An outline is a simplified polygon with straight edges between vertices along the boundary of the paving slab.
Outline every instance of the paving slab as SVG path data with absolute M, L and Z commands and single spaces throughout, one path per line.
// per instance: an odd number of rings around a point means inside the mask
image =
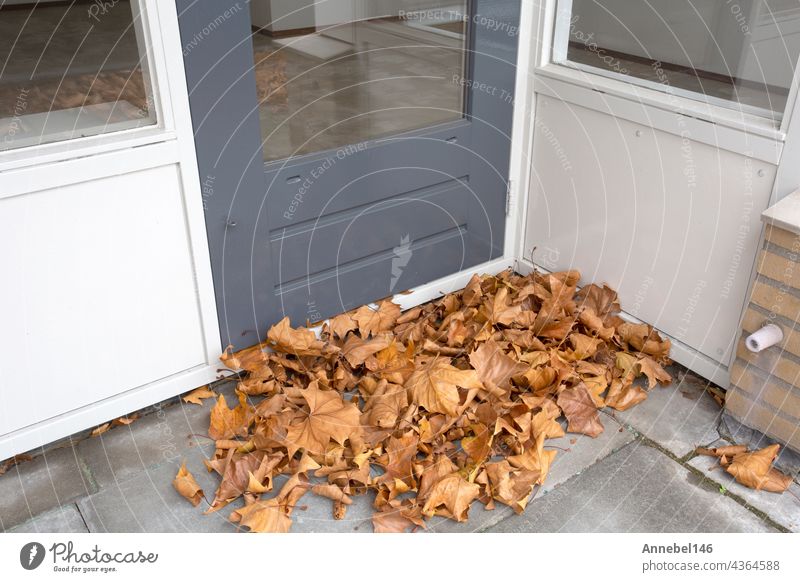
M 547 440 L 545 448 L 558 451 L 545 483 L 534 495 L 538 496 L 554 489 L 574 476 L 578 475 L 597 462 L 632 442 L 635 438 L 633 434 L 612 418 L 606 417 L 602 419 L 605 429 L 596 439 L 584 435 L 568 434 L 563 438 Z M 430 519 L 428 531 L 443 532 L 471 532 L 483 530 L 514 514 L 511 508 L 499 503 L 494 510 L 487 511 L 482 503 L 476 502 L 470 507 L 470 518 L 468 522 L 460 523 L 447 519 Z
M 663 453 L 637 441 L 599 462 L 575 478 L 537 499 L 529 505 L 525 513 L 508 517 L 487 530 L 493 532 L 764 532 L 776 531 L 734 500 L 709 487 L 701 478 Z
M 188 449 L 182 457 L 162 464 L 152 469 L 142 469 L 138 475 L 108 486 L 93 495 L 79 501 L 78 506 L 90 532 L 236 532 L 236 526 L 227 520 L 232 509 L 240 506 L 241 502 L 234 503 L 220 511 L 210 515 L 203 515 L 207 506 L 204 501 L 196 508 L 176 492 L 171 484 L 184 458 L 187 462 L 187 467 L 203 490 L 207 498 L 211 500 L 219 482 L 218 475 L 207 473 L 202 460 L 213 454 L 213 445 Z
M 0 477 L 0 530 L 7 530 L 58 506 L 67 504 L 81 497 L 94 493 L 98 489 L 93 484 L 74 449 L 68 447 L 48 451 L 30 461 L 24 462 L 13 467 Z
M 86 439 L 79 443 L 78 450 L 97 485 L 100 489 L 111 486 L 180 458 L 188 451 L 211 442 L 208 438 L 198 435 L 207 435 L 208 431 L 210 411 L 214 404 L 214 399 L 205 399 L 202 405 L 176 403 L 159 408 L 129 425 L 116 427 L 99 436 Z M 230 405 L 232 399 L 226 395 Z
M 606 412 L 658 444 L 679 458 L 683 458 L 698 446 L 706 445 L 720 438 L 717 428 L 722 410 L 704 389 L 706 381 L 684 371 L 676 366 L 669 366 L 668 371 L 674 378 L 673 383 L 665 387 L 657 386 L 649 392 L 647 400 L 624 412 L 607 409 Z
M 87 533 L 88 529 L 85 524 L 75 504 L 71 503 L 54 509 L 44 513 L 24 523 L 9 530 L 9 533 Z
M 691 466 L 703 472 L 705 476 L 741 498 L 749 505 L 768 515 L 772 520 L 794 532 L 800 532 L 800 485 L 793 483 L 787 492 L 779 494 L 751 489 L 740 484 L 721 466 L 716 458 L 703 455 L 699 455 L 689 462 Z M 724 440 L 719 440 L 712 445 L 713 447 L 724 446 L 732 444 Z

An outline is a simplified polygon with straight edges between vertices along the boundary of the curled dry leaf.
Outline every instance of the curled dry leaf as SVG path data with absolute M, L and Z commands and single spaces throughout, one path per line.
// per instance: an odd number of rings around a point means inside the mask
M 780 447 L 777 443 L 754 452 L 740 453 L 735 455 L 726 469 L 738 482 L 748 487 L 759 490 L 781 493 L 787 489 L 792 481 L 791 477 L 783 474 L 773 468 L 772 464 L 780 451 Z
M 197 506 L 204 497 L 203 491 L 197 483 L 194 477 L 186 468 L 186 462 L 184 461 L 173 482 L 174 487 L 178 493 L 189 501 L 192 505 Z
M 433 515 L 466 521 L 470 504 L 478 500 L 492 510 L 497 502 L 523 512 L 537 487 L 543 484 L 558 451 L 546 447 L 547 440 L 564 436 L 560 418 L 566 417 L 570 431 L 596 436 L 603 430 L 597 408 L 606 405 L 623 410 L 643 401 L 647 393 L 635 378 L 645 376 L 650 387 L 670 380 L 665 368 L 669 346 L 650 326 L 629 324 L 620 319 L 616 293 L 607 287 L 588 285 L 578 292 L 579 272 L 520 275 L 507 271 L 497 275 L 473 276 L 466 288 L 403 313 L 389 300 L 334 317 L 316 333 L 283 320 L 268 330 L 266 343 L 237 353 L 228 348 L 222 358 L 227 366 L 248 373 L 238 382 L 238 405 L 231 409 L 221 396 L 211 411 L 209 434 L 216 442 L 216 453 L 205 464 L 221 478 L 209 513 L 241 498 L 246 505 L 230 514 L 231 520 L 254 532 L 288 532 L 298 501 L 307 493 L 332 499 L 334 519 L 341 519 L 357 494 L 374 493 L 373 529 L 377 532 L 398 532 L 420 527 Z M 278 494 L 272 492 L 276 477 L 288 477 Z M 772 487 L 768 470 L 761 488 Z
M 202 405 L 204 399 L 212 398 L 216 398 L 217 394 L 206 386 L 196 388 L 196 389 L 183 396 L 183 401 L 187 403 Z

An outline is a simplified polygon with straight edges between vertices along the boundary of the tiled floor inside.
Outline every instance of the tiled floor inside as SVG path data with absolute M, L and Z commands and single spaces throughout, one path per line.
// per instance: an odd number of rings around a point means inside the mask
M 725 532 L 800 531 L 800 485 L 796 482 L 782 495 L 753 491 L 739 485 L 711 459 L 694 455 L 694 447 L 734 441 L 763 447 L 757 435 L 722 415 L 720 408 L 705 390 L 705 381 L 675 365 L 670 370 L 676 380 L 669 387 L 652 389 L 647 400 L 627 413 L 603 414 L 604 431 L 597 439 L 571 434 L 546 444 L 559 452 L 546 482 L 521 516 L 503 506 L 489 512 L 479 503 L 473 504 L 467 524 L 439 518 L 430 520 L 427 532 Z M 199 406 L 174 401 L 153 407 L 130 426 L 118 426 L 97 437 L 73 440 L 51 448 L 14 467 L 0 477 L 0 530 L 16 532 L 234 532 L 237 526 L 227 521 L 230 508 L 208 516 L 179 496 L 171 484 L 183 460 L 209 497 L 217 486 L 217 478 L 205 472 L 203 459 L 213 454 L 213 443 L 205 436 L 212 399 Z M 308 495 L 293 516 L 295 532 L 371 532 L 371 501 L 368 496 L 356 497 L 344 520 L 333 521 L 331 501 Z M 778 461 L 779 466 L 797 477 L 800 467 L 799 457 L 785 450 Z M 233 382 L 215 386 L 233 404 Z

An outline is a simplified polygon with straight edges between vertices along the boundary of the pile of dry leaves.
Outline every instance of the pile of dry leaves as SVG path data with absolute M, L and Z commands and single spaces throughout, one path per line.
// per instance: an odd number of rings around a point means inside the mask
M 605 286 L 588 285 L 577 291 L 580 273 L 572 271 L 553 274 L 474 276 L 465 289 L 406 312 L 388 300 L 337 316 L 324 325 L 319 336 L 307 328 L 293 329 L 286 318 L 269 330 L 265 345 L 221 356 L 228 367 L 249 372 L 238 384 L 239 405 L 231 410 L 221 396 L 211 413 L 209 435 L 216 440 L 216 453 L 206 466 L 222 478 L 208 512 L 216 512 L 243 495 L 245 506 L 232 512 L 229 518 L 254 531 L 286 532 L 290 527 L 292 514 L 302 496 L 311 493 L 331 499 L 334 518 L 342 519 L 355 494 L 375 493 L 374 531 L 395 532 L 425 525 L 425 519 L 435 515 L 466 521 L 470 504 L 477 499 L 491 509 L 497 501 L 522 513 L 536 487 L 543 483 L 557 451 L 546 449 L 546 440 L 563 436 L 562 416 L 569 432 L 597 436 L 604 430 L 598 410 L 606 406 L 622 411 L 646 399 L 648 391 L 633 380 L 644 374 L 648 389 L 671 380 L 662 366 L 668 363 L 670 344 L 647 325 L 629 323 L 620 318 L 616 292 Z M 197 506 L 204 495 L 184 466 L 173 485 Z M 268 495 L 278 474 L 289 476 L 276 495 Z

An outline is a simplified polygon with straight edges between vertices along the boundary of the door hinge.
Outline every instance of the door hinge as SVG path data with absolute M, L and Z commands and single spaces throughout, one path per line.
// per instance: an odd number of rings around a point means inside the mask
M 507 184 L 506 196 L 505 207 L 505 215 L 509 217 L 511 213 L 512 193 L 512 182 L 510 179 Z

